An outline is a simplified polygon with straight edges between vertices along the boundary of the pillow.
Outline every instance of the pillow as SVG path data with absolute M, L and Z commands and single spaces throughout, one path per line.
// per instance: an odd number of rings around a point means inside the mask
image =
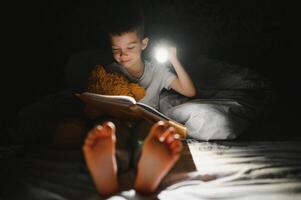
M 187 98 L 181 97 L 181 95 L 173 94 L 169 94 L 164 93 L 160 96 L 164 96 L 163 97 L 160 102 L 161 112 L 173 119 L 181 123 L 185 124 L 188 130 L 188 136 L 195 139 L 208 141 L 209 140 L 217 140 L 234 139 L 247 128 L 250 124 L 250 122 L 246 116 L 250 115 L 250 110 L 233 100 L 221 99 L 216 100 L 202 99 L 198 99 L 190 100 Z

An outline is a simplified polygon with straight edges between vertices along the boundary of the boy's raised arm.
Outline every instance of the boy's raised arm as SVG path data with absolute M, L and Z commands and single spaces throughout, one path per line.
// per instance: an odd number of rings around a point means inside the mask
M 171 88 L 183 95 L 188 96 L 186 97 L 191 97 L 195 96 L 196 92 L 195 86 L 194 85 L 190 77 L 180 62 L 177 57 L 177 49 L 174 47 L 169 47 L 169 54 L 170 52 L 169 60 L 173 66 L 177 74 L 177 78 L 174 79 L 171 84 Z

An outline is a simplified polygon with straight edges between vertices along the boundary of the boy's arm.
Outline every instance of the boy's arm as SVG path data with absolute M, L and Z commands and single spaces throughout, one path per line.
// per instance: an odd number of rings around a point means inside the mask
M 174 79 L 171 84 L 170 87 L 181 94 L 187 96 L 187 97 L 191 97 L 195 96 L 196 92 L 196 91 L 195 87 L 191 79 L 180 62 L 177 57 L 177 51 L 175 47 L 170 47 L 169 50 L 170 55 L 169 60 L 173 66 L 177 74 L 177 78 Z

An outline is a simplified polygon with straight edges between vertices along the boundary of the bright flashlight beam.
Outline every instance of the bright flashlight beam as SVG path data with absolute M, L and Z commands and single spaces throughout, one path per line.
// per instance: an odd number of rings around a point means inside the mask
M 155 51 L 155 58 L 156 58 L 158 62 L 163 63 L 167 61 L 168 59 L 168 50 L 166 48 L 160 47 L 161 48 L 157 48 Z

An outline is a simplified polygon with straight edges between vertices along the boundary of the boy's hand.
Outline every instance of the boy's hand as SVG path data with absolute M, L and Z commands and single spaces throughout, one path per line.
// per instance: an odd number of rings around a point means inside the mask
M 169 61 L 173 64 L 178 61 L 177 55 L 177 51 L 176 47 L 168 47 L 169 57 Z

